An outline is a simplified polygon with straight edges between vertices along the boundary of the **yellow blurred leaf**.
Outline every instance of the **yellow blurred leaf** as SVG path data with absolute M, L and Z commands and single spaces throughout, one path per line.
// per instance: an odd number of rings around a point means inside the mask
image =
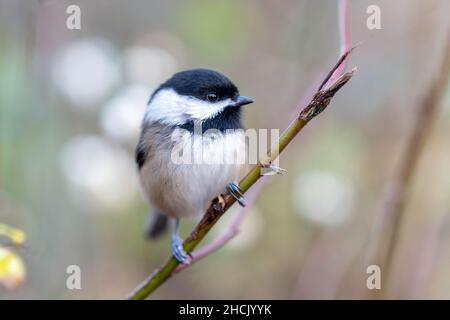
M 11 289 L 17 287 L 25 280 L 26 274 L 26 270 L 25 266 L 21 257 L 14 252 L 6 248 L 0 248 L 0 284 L 2 284 L 6 287 Z
M 10 239 L 11 240 L 13 245 L 17 245 L 18 246 L 23 245 L 26 239 L 26 233 L 21 230 L 14 228 L 8 226 L 0 223 L 0 236 L 4 236 Z

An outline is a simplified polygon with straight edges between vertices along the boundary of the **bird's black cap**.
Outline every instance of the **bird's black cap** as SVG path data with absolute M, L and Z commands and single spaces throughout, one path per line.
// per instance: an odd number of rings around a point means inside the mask
M 176 73 L 159 87 L 157 91 L 164 89 L 174 89 L 179 95 L 192 96 L 205 101 L 209 101 L 208 95 L 212 94 L 216 94 L 217 101 L 224 100 L 228 98 L 234 99 L 238 97 L 239 93 L 237 88 L 230 79 L 221 73 L 213 70 L 199 68 L 197 69 L 188 70 Z

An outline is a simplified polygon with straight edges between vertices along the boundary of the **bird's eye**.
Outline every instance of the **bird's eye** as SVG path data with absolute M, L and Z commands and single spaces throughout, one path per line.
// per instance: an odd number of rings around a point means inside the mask
M 212 92 L 211 92 L 206 95 L 206 99 L 210 102 L 217 102 L 218 98 L 218 95 L 216 93 Z

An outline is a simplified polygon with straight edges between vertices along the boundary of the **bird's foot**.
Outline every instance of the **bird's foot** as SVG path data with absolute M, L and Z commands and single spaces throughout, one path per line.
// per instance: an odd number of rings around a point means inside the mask
M 236 182 L 231 182 L 227 187 L 227 189 L 230 193 L 242 207 L 245 207 L 245 201 L 243 196 L 242 191 L 239 186 Z
M 269 164 L 262 164 L 261 175 L 266 176 L 268 176 L 278 174 L 282 174 L 287 171 L 287 170 L 280 167 L 276 166 L 273 165 L 272 162 L 267 163 Z
M 183 246 L 183 242 L 181 238 L 177 235 L 172 236 L 172 253 L 175 258 L 181 263 L 186 264 L 190 264 L 192 257 L 191 255 L 184 250 Z
M 183 241 L 179 235 L 179 218 L 174 219 L 174 227 L 172 235 L 172 253 L 175 258 L 175 259 L 184 264 L 190 264 L 192 257 L 190 254 L 185 251 L 183 245 Z

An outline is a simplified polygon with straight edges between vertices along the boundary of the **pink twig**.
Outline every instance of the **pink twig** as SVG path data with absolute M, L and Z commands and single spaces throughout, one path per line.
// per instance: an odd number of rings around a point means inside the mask
M 255 201 L 260 192 L 269 180 L 267 176 L 266 179 L 262 179 L 257 182 L 251 190 L 247 193 L 246 200 L 246 206 L 239 209 L 232 223 L 223 234 L 211 242 L 196 250 L 191 253 L 192 258 L 190 264 L 194 263 L 209 255 L 222 247 L 232 239 L 240 232 L 240 228 L 245 218 L 249 212 L 252 205 Z M 175 274 L 189 266 L 185 264 L 181 264 L 172 272 Z
M 299 285 L 294 295 L 298 298 L 309 298 L 311 289 L 307 284 L 323 282 L 324 274 L 316 270 L 322 271 L 321 266 L 332 263 L 336 264 L 336 261 L 332 261 L 334 255 L 324 255 L 323 251 L 329 247 L 329 241 L 331 241 L 328 235 L 321 230 L 316 230 L 314 236 L 320 238 L 316 240 L 306 254 L 306 259 L 307 263 L 302 267 L 298 282 Z M 326 77 L 324 82 L 320 85 L 319 90 L 328 87 L 337 81 L 345 72 L 348 62 L 349 54 L 352 50 L 350 36 L 350 17 L 348 0 L 339 0 L 338 9 L 338 13 L 340 37 L 340 55 L 343 59 L 342 63 L 338 62 L 337 68 Z M 348 260 L 342 259 L 338 264 L 338 268 L 333 268 L 333 273 L 325 274 L 329 297 L 327 298 L 333 298 L 338 290 L 339 281 L 345 271 L 348 267 Z
M 351 49 L 350 38 L 350 20 L 349 7 L 348 0 L 339 0 L 339 21 L 340 41 L 341 45 L 340 50 L 340 56 L 347 52 Z M 328 84 L 334 83 L 345 71 L 348 61 L 348 55 L 344 61 L 335 71 L 328 82 Z

